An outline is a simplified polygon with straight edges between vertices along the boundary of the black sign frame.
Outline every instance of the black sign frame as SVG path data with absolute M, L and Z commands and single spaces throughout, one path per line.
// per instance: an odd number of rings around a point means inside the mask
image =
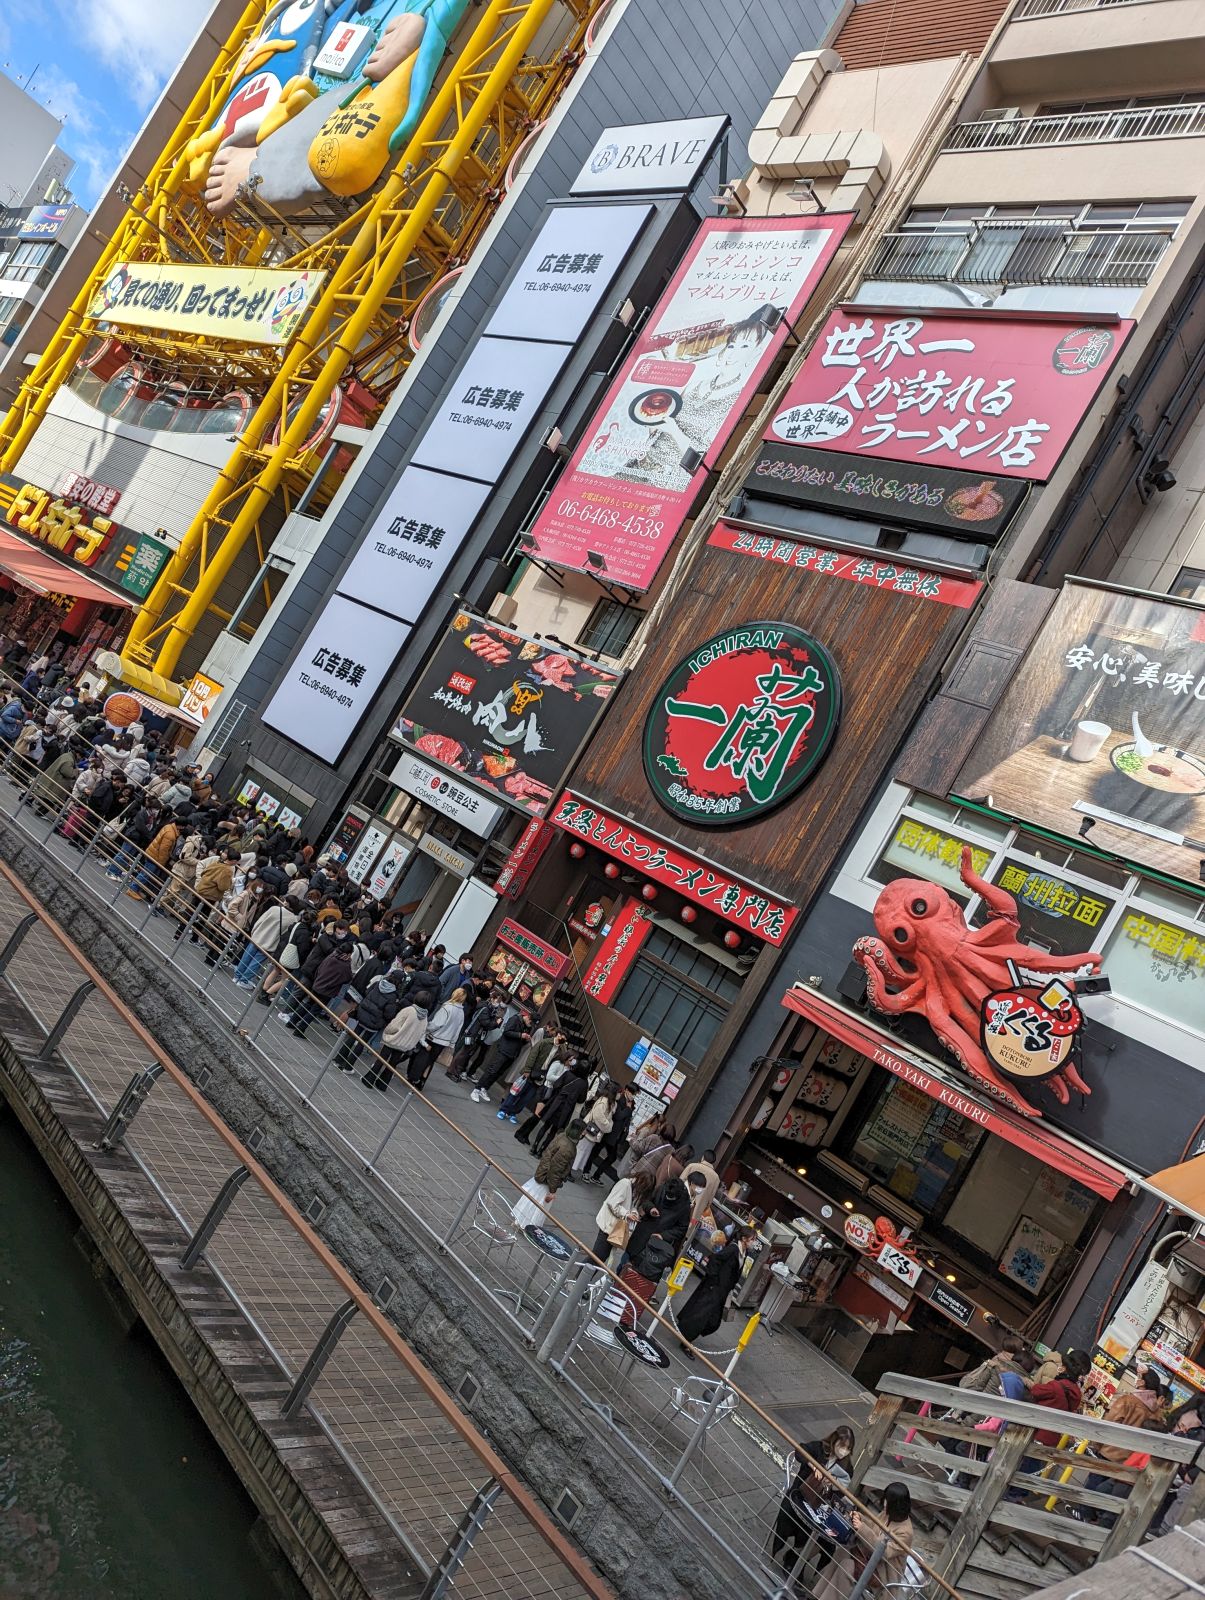
M 747 494 L 794 505 L 844 513 L 865 520 L 876 520 L 992 546 L 1002 539 L 1031 491 L 1029 480 L 1001 476 L 991 477 L 935 465 L 923 468 L 907 462 L 886 462 L 864 456 L 771 442 L 764 444 L 743 486 Z

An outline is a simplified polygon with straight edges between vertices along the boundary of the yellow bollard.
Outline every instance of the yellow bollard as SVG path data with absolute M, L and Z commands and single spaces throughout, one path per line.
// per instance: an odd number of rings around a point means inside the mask
M 1067 1466 L 1061 1471 L 1058 1482 L 1062 1485 L 1068 1482 L 1077 1468 L 1073 1466 Z M 1052 1512 L 1058 1502 L 1059 1497 L 1051 1494 L 1044 1503 L 1044 1509 L 1048 1512 Z M 1088 1439 L 1081 1439 L 1075 1447 L 1075 1455 L 1083 1455 L 1088 1448 Z M 1064 1448 L 1071 1436 L 1065 1435 L 1060 1437 L 1059 1448 Z M 1052 1463 L 1048 1463 L 1041 1476 L 1047 1476 Z

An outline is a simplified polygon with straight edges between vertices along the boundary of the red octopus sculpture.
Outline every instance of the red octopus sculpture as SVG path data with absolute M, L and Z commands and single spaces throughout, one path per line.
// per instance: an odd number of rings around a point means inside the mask
M 879 1010 L 893 1015 L 916 1011 L 925 1017 L 936 1036 L 968 1072 L 996 1096 L 1029 1118 L 1041 1115 L 995 1069 L 980 1044 L 980 1018 L 985 997 L 1014 983 L 1010 962 L 1035 984 L 1058 974 L 1070 989 L 1074 979 L 1096 975 L 1103 960 L 1098 953 L 1056 956 L 1020 942 L 1016 899 L 974 873 L 970 848 L 963 848 L 959 875 L 966 886 L 984 899 L 989 918 L 983 928 L 968 927 L 961 907 L 948 892 L 924 880 L 900 879 L 884 887 L 876 902 L 873 919 L 881 938 L 863 937 L 854 944 L 853 956 L 866 971 L 869 1001 Z M 1059 1073 L 1044 1080 L 1063 1105 L 1069 1101 L 1068 1084 L 1085 1095 L 1092 1092 L 1070 1060 Z

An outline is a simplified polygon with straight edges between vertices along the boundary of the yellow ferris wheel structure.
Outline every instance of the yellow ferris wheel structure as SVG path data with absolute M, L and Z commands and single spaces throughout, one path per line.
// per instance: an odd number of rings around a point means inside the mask
M 225 107 L 264 22 L 285 0 L 252 0 L 165 148 L 0 426 L 0 472 L 13 472 L 60 390 L 105 324 L 95 313 L 98 290 L 122 264 L 262 267 L 320 274 L 323 281 L 287 345 L 267 348 L 213 335 L 124 326 L 114 331 L 151 376 L 219 391 L 239 386 L 259 399 L 220 472 L 134 621 L 122 653 L 129 680 L 175 702 L 180 656 L 209 613 L 229 621 L 218 594 L 250 540 L 262 567 L 277 526 L 294 509 L 320 463 L 305 445 L 337 386 L 351 379 L 379 406 L 397 386 L 412 355 L 405 334 L 420 299 L 443 274 L 468 258 L 503 196 L 508 165 L 558 99 L 584 54 L 589 26 L 609 0 L 472 0 L 446 53 L 420 121 L 369 193 L 348 198 L 331 195 L 295 217 L 276 210 L 249 181 L 223 215 L 213 216 L 195 179 L 195 145 Z

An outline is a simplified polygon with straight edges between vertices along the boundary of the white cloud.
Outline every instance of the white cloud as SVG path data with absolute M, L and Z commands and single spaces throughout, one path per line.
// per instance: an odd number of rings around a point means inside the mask
M 95 50 L 100 61 L 123 79 L 136 102 L 145 110 L 150 105 L 191 42 L 212 7 L 212 0 L 162 0 L 157 4 L 142 0 L 73 0 L 85 43 Z
M 92 97 L 76 82 L 51 65 L 39 71 L 37 80 L 41 101 L 66 124 L 58 142 L 77 162 L 76 170 L 68 180 L 68 184 L 82 204 L 91 205 L 109 180 L 129 142 L 129 133 L 117 134 L 110 123 L 105 106 Z

